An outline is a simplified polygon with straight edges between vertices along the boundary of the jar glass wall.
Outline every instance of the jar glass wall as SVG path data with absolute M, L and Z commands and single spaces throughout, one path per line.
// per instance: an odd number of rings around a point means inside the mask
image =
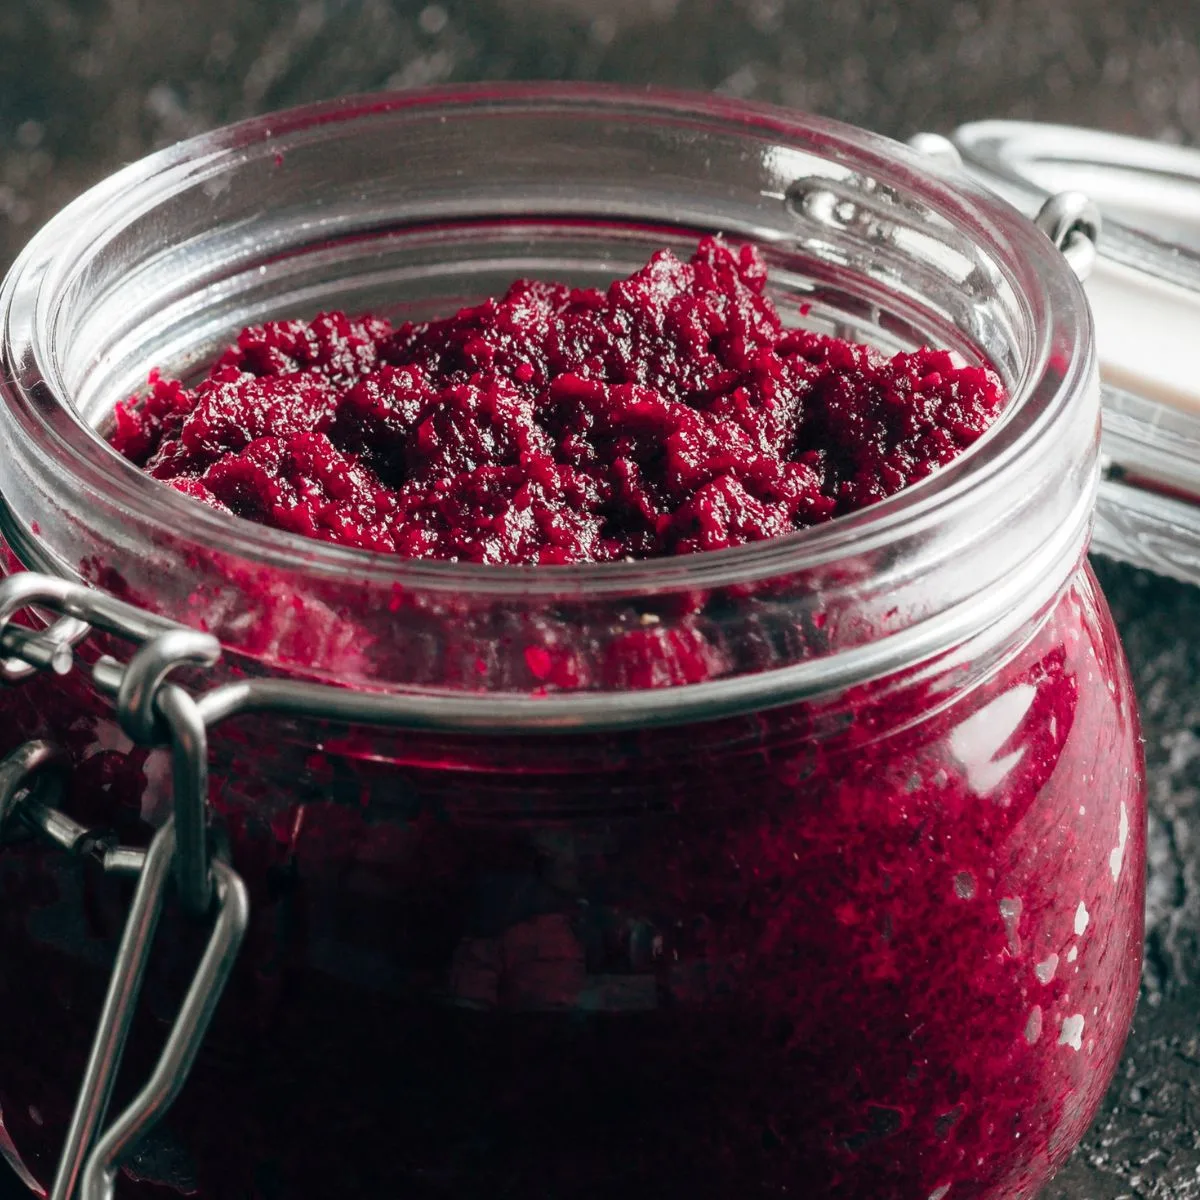
M 5 283 L 4 529 L 14 563 L 88 580 L 149 609 L 219 634 L 224 662 L 193 686 L 262 676 L 337 683 L 407 707 L 414 730 L 242 715 L 212 731 L 212 806 L 234 863 L 251 885 L 253 924 L 236 979 L 180 1103 L 129 1164 L 121 1188 L 148 1180 L 209 1196 L 480 1195 L 511 1188 L 554 1196 L 801 1190 L 828 1197 L 1030 1196 L 1080 1136 L 1114 1067 L 1136 998 L 1141 932 L 1144 788 L 1132 693 L 1110 618 L 1082 562 L 1096 475 L 1096 369 L 1081 292 L 1050 244 L 1006 206 L 888 142 L 830 123 L 718 101 L 565 90 L 491 89 L 309 109 L 211 135 L 133 166 L 81 200 L 33 242 Z M 960 462 L 863 514 L 769 543 L 664 562 L 534 570 L 404 562 L 310 542 L 212 513 L 142 476 L 95 435 L 108 411 L 155 366 L 186 375 L 247 322 L 338 306 L 412 317 L 442 312 L 530 273 L 594 284 L 712 229 L 763 247 L 777 296 L 796 319 L 895 349 L 929 340 L 996 367 L 1014 398 L 1004 422 Z M 0 1005 L 23 1050 L 0 1064 L 0 1109 L 24 1166 L 45 1182 L 70 1111 L 124 899 L 119 887 L 26 842 L 0 854 L 8 894 Z M 162 814 L 163 763 L 131 748 L 77 681 L 40 679 L 4 694 L 7 743 L 49 731 L 76 754 L 67 809 L 134 837 Z M 137 1077 L 184 970 L 186 937 L 160 952 L 130 1056 Z

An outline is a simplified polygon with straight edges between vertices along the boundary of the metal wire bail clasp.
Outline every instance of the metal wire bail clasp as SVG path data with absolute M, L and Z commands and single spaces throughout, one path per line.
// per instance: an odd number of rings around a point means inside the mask
M 118 717 L 127 734 L 139 744 L 155 744 L 165 731 L 171 752 L 176 844 L 176 877 L 182 904 L 193 916 L 205 913 L 211 904 L 212 890 L 207 846 L 206 811 L 208 791 L 207 731 L 194 699 L 179 686 L 165 682 L 170 672 L 185 664 L 212 666 L 219 659 L 220 645 L 212 636 L 182 627 L 168 631 L 143 644 L 122 671 L 116 699 Z
M 1056 194 L 1045 201 L 1035 219 L 1035 223 L 1059 249 L 1080 281 L 1086 281 L 1094 268 L 1097 256 L 1097 243 L 1101 234 L 1102 220 L 1099 208 L 1086 194 L 1074 190 Z
M 1033 221 L 1062 253 L 1081 283 L 1087 280 L 1095 266 L 1102 221 L 1099 208 L 1086 194 L 1076 191 L 1065 191 L 1046 198 Z M 925 157 L 953 169 L 964 170 L 963 156 L 954 140 L 936 133 L 919 132 L 908 138 L 908 145 Z
M 17 821 L 69 852 L 96 855 L 106 871 L 137 874 L 137 887 L 121 939 L 89 1059 L 51 1191 L 51 1200 L 111 1200 L 120 1158 L 161 1116 L 184 1085 L 230 973 L 250 918 L 245 884 L 228 864 L 209 856 L 206 823 L 208 777 L 206 720 L 190 693 L 167 678 L 178 666 L 213 666 L 221 647 L 212 636 L 177 625 L 81 585 L 45 575 L 21 573 L 0 581 L 0 655 L 0 676 L 12 686 L 47 670 L 66 675 L 74 663 L 74 648 L 96 627 L 138 645 L 128 664 L 103 656 L 91 666 L 92 683 L 113 700 L 122 729 L 138 744 L 169 747 L 172 757 L 173 815 L 156 834 L 148 851 L 115 845 L 114 839 L 80 825 L 55 806 L 68 760 L 50 741 L 27 741 L 0 763 L 0 842 Z M 208 943 L 151 1077 L 126 1110 L 101 1133 L 173 867 L 184 910 L 214 920 Z M 26 609 L 59 617 L 41 632 L 12 624 L 12 617 Z

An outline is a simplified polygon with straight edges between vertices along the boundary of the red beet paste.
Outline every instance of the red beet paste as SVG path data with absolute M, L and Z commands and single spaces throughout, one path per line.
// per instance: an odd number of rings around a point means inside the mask
M 118 407 L 112 444 L 156 478 L 223 511 L 306 536 L 403 556 L 504 564 L 603 562 L 725 548 L 803 528 L 879 501 L 953 459 L 985 431 L 1005 400 L 998 378 L 983 368 L 958 366 L 947 352 L 926 350 L 886 358 L 866 347 L 804 330 L 786 330 L 765 291 L 766 269 L 756 251 L 707 237 L 687 265 L 666 250 L 605 293 L 522 279 L 503 296 L 442 320 L 393 328 L 383 319 L 333 313 L 246 329 L 195 389 L 155 377 L 148 395 Z
M 239 718 L 210 737 L 214 820 L 251 892 L 252 925 L 228 993 L 179 1102 L 123 1162 L 121 1200 L 486 1200 L 1028 1200 L 1081 1135 L 1113 1073 L 1137 991 L 1142 919 L 1143 783 L 1132 688 L 1102 599 L 1085 571 L 1020 647 L 967 688 L 954 661 L 818 700 L 691 726 L 538 737 L 456 737 Z M 211 504 L 294 532 L 405 555 L 525 563 L 613 560 L 736 545 L 828 519 L 888 495 L 950 460 L 982 433 L 1002 405 L 996 378 L 931 351 L 891 358 L 808 332 L 782 332 L 755 255 L 706 240 L 689 266 L 665 254 L 606 294 L 531 282 L 447 320 L 400 328 L 333 315 L 248 330 L 195 390 L 163 381 L 118 413 L 114 444 L 160 479 Z M 51 1181 L 129 893 L 95 866 L 26 840 L 0 854 L 1 1127 L 38 1180 Z M 489 643 L 530 669 L 500 683 L 642 689 L 802 658 L 806 636 L 789 608 L 754 592 L 736 639 L 702 593 L 664 638 L 634 610 L 586 679 L 553 613 L 475 625 L 446 596 L 393 613 L 398 651 L 428 664 L 427 683 L 462 686 Z M 43 677 L 4 695 L 0 751 L 50 725 L 78 761 L 63 804 L 75 816 L 144 845 L 146 814 L 166 807 L 166 758 L 135 749 L 62 680 Z M 167 908 L 113 1108 L 149 1075 L 206 931 Z M 253 620 L 268 622 L 291 598 L 270 595 Z M 345 616 L 351 642 L 373 614 Z

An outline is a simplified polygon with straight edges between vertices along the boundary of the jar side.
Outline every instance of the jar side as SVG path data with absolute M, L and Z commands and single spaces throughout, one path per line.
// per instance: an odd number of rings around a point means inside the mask
M 807 1186 L 809 1196 L 927 1197 L 942 1188 L 978 1200 L 1032 1196 L 1079 1138 L 1114 1070 L 1137 993 L 1143 899 L 1144 779 L 1132 689 L 1109 615 L 1086 570 L 1019 650 L 966 691 L 952 672 L 905 694 L 864 686 L 840 732 L 814 739 L 812 705 L 788 706 L 720 727 L 693 727 L 689 763 L 680 730 L 578 735 L 576 765 L 478 742 L 475 758 L 418 735 L 396 735 L 392 756 L 354 736 L 263 760 L 263 729 L 245 718 L 226 727 L 215 745 L 214 804 L 254 899 L 245 959 L 185 1093 L 132 1173 L 219 1196 L 272 1187 L 288 1197 L 397 1194 L 479 1197 L 505 1182 L 546 1195 L 727 1195 L 733 1186 Z M 25 1161 L 43 1171 L 60 1142 L 70 1073 L 81 1065 L 117 898 L 68 872 L 52 881 L 30 847 L 0 860 L 7 888 L 23 902 L 5 909 L 6 971 L 0 998 L 23 1059 L 0 1063 L 0 1108 Z M 155 766 L 115 755 L 107 787 L 70 798 L 130 814 L 153 811 Z M 166 1014 L 187 953 L 181 941 L 154 970 L 147 1011 Z M 156 1046 L 153 1015 L 134 1040 L 134 1065 Z M 89 897 L 89 925 L 78 927 L 80 889 Z

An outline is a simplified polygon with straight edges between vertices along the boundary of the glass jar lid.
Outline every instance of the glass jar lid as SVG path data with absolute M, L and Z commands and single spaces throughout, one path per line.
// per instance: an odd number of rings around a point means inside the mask
M 1102 383 L 1105 472 L 1098 499 L 1093 547 L 1099 552 L 1193 583 L 1200 583 L 1200 151 L 1082 128 L 1022 122 L 990 121 L 962 125 L 951 138 L 968 171 L 1032 217 L 1049 196 L 1068 191 L 1084 193 L 1099 209 L 1103 219 L 1095 261 L 1085 287 L 1095 322 Z

